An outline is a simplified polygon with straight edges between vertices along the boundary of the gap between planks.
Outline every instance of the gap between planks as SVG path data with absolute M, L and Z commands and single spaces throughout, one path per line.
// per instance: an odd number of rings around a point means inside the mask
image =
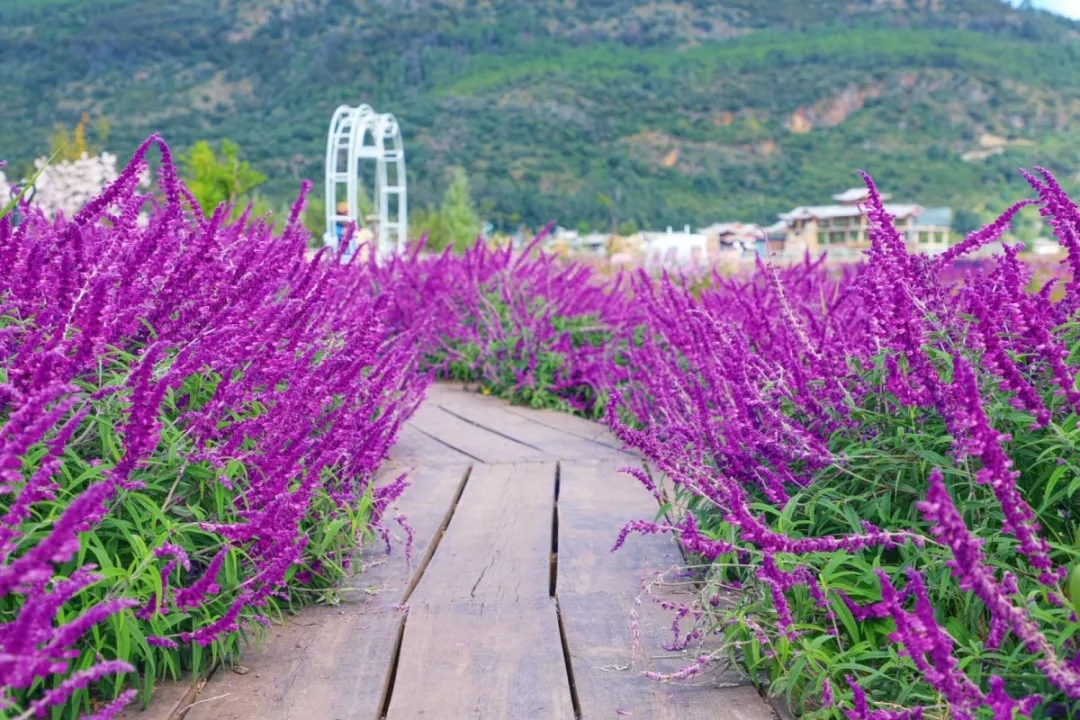
M 409 421 L 411 425 L 426 435 L 448 447 L 484 463 L 501 464 L 554 461 L 556 457 L 480 426 L 466 422 L 433 403 L 421 406 Z
M 414 718 L 550 718 L 569 720 L 580 717 L 558 605 L 552 596 L 557 578 L 559 465 L 555 462 L 476 466 L 451 524 L 411 600 L 397 663 L 398 673 L 386 709 L 387 720 L 410 720 Z
M 419 428 L 414 428 L 417 432 L 421 434 L 426 438 L 460 454 L 465 456 L 476 462 L 481 463 L 485 462 L 482 459 L 470 454 L 466 451 L 451 444 L 442 439 Z
M 406 606 L 408 601 L 438 548 L 453 517 L 463 494 L 472 470 L 471 466 L 466 471 L 449 508 L 432 539 L 420 565 L 410 580 L 400 601 L 401 605 Z M 377 720 L 381 720 L 387 716 L 396 680 L 405 628 L 408 618 L 406 609 L 406 614 L 399 625 L 387 679 L 380 698 Z
M 529 463 L 475 465 L 454 516 L 439 547 L 419 581 L 412 599 L 422 602 L 507 602 L 550 598 L 551 519 L 556 463 Z
M 220 667 L 202 694 L 222 697 L 216 702 L 192 706 L 186 720 L 293 720 L 322 717 L 344 720 L 370 720 L 383 714 L 391 696 L 406 614 L 395 609 L 407 600 L 440 545 L 469 481 L 471 468 L 419 468 L 413 475 L 414 494 L 408 503 L 400 503 L 417 522 L 417 539 L 421 544 L 421 555 L 415 567 L 405 570 L 402 563 L 377 565 L 357 579 L 370 578 L 387 586 L 383 592 L 395 592 L 392 602 L 377 604 L 360 589 L 359 599 L 334 608 L 319 605 L 306 610 L 299 616 L 315 620 L 309 628 L 296 630 L 293 623 L 278 627 L 278 640 L 272 648 L 269 643 L 244 661 L 253 666 L 246 675 L 237 676 Z
M 609 550 L 625 521 L 644 514 L 654 517 L 658 506 L 645 488 L 606 463 L 561 462 L 559 471 L 557 597 L 566 656 L 581 715 L 585 720 L 625 715 L 662 720 L 774 720 L 771 709 L 740 673 L 708 673 L 688 683 L 664 684 L 642 676 L 644 670 L 668 675 L 695 663 L 696 653 L 662 650 L 672 617 L 655 601 L 659 600 L 689 605 L 697 594 L 686 587 L 663 585 L 654 593 L 660 597 L 643 596 L 638 580 L 645 566 L 661 571 L 684 564 L 676 542 L 661 535 L 632 535 L 614 555 Z
M 546 413 L 553 412 L 514 406 L 477 394 L 436 384 L 429 390 L 430 400 L 447 413 L 475 426 L 562 459 L 580 460 L 597 458 L 631 460 L 635 454 L 622 450 L 622 443 L 610 433 L 609 429 L 598 423 L 565 413 L 554 413 L 555 418 L 549 418 Z
M 576 716 L 568 684 L 555 604 L 544 592 L 545 597 L 510 601 L 425 601 L 410 604 L 396 682 L 387 713 L 388 720 L 526 720 L 573 720 Z
M 555 602 L 557 625 L 568 687 L 575 719 L 580 720 L 582 716 L 581 705 L 579 700 L 567 635 L 561 609 L 557 594 L 559 533 L 559 501 L 561 482 L 561 462 L 556 467 L 554 499 L 552 517 L 552 537 L 550 594 Z

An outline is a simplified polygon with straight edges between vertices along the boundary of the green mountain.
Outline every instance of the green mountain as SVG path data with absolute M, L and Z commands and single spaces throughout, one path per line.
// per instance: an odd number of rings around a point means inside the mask
M 769 222 L 795 204 L 818 202 L 858 182 L 856 170 L 867 169 L 896 199 L 955 206 L 963 224 L 1026 193 L 1016 167 L 1045 164 L 1073 187 L 1080 177 L 1080 25 L 1042 12 L 989 0 L 365 0 L 0 0 L 0 155 L 17 165 L 44 153 L 55 123 L 73 124 L 84 110 L 110 121 L 110 149 L 123 155 L 150 132 L 159 131 L 179 150 L 203 138 L 231 138 L 255 167 L 271 176 L 266 190 L 282 200 L 295 193 L 300 177 L 321 180 L 326 128 L 336 106 L 364 102 L 398 117 L 405 133 L 412 207 L 437 201 L 455 164 L 468 171 L 481 212 L 499 227 L 587 221 L 597 228 L 628 220 L 651 226 L 734 220 Z

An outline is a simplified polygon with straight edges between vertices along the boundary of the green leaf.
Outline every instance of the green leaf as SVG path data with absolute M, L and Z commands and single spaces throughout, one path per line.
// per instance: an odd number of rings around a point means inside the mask
M 1071 574 L 1069 582 L 1070 599 L 1075 613 L 1080 617 L 1080 565 L 1075 565 Z
M 60 152 L 60 150 L 56 150 L 48 159 L 34 174 L 27 183 L 21 190 L 18 195 L 6 204 L 0 211 L 0 219 L 2 219 L 12 212 L 27 193 L 36 183 L 45 169 L 50 165 Z
M 1053 497 L 1053 492 L 1057 483 L 1068 469 L 1067 464 L 1056 467 L 1050 476 L 1043 494 L 1043 502 L 1042 509 L 1044 510 L 1051 504 Z

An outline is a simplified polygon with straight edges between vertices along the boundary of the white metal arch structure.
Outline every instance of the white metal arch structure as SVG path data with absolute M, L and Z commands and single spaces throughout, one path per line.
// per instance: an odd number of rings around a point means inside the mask
M 407 237 L 407 199 L 404 148 L 399 125 L 393 115 L 376 113 L 368 104 L 355 107 L 341 106 L 335 111 L 330 126 L 327 148 L 325 185 L 326 199 L 326 231 L 323 243 L 332 247 L 338 247 L 337 229 L 355 221 L 358 228 L 365 227 L 367 219 L 360 217 L 359 199 L 360 161 L 375 161 L 374 193 L 371 197 L 377 214 L 375 233 L 377 251 L 380 257 L 404 250 Z M 347 214 L 338 214 L 337 205 L 343 201 L 347 203 Z M 356 241 L 344 256 L 349 258 L 356 250 Z

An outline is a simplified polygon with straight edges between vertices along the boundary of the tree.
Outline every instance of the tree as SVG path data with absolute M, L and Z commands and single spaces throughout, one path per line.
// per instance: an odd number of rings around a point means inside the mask
M 954 221 L 954 230 L 962 237 L 981 228 L 984 224 L 978 213 L 967 209 L 959 209 L 956 213 Z
M 1038 209 L 1031 207 L 1027 207 L 1022 210 L 1014 217 L 1012 233 L 1016 239 L 1027 244 L 1030 250 L 1032 241 L 1036 240 L 1044 234 L 1045 228 L 1041 217 L 1038 213 Z
M 76 159 L 50 163 L 48 158 L 39 158 L 35 163 L 40 174 L 35 184 L 34 204 L 50 218 L 61 214 L 70 219 L 90 200 L 95 197 L 108 185 L 118 178 L 116 156 L 106 153 L 91 156 L 84 155 Z
M 321 246 L 326 228 L 325 211 L 325 199 L 317 194 L 312 194 L 308 196 L 302 219 L 302 223 L 311 235 L 309 245 L 316 247 Z
M 597 193 L 597 201 L 604 209 L 608 211 L 610 220 L 610 231 L 614 233 L 616 229 L 617 220 L 616 217 L 615 204 L 608 196 L 601 192 L 602 193 Z
M 179 158 L 188 187 L 198 202 L 204 214 L 209 217 L 221 203 L 232 205 L 234 215 L 242 209 L 238 205 L 239 200 L 250 193 L 266 180 L 266 176 L 253 169 L 246 161 L 239 161 L 239 146 L 224 138 L 221 142 L 221 159 L 207 140 L 200 141 Z
M 103 119 L 94 124 L 95 138 L 96 142 L 92 145 L 87 139 L 87 129 L 89 121 L 89 115 L 84 113 L 75 128 L 70 133 L 64 125 L 58 125 L 50 139 L 51 150 L 50 155 L 58 162 L 74 162 L 89 156 L 97 156 L 103 153 L 101 149 L 107 141 L 109 129 L 108 123 Z
M 51 218 L 61 214 L 70 219 L 87 203 L 118 177 L 116 156 L 101 149 L 108 136 L 108 125 L 103 120 L 95 126 L 96 143 L 92 144 L 87 140 L 88 115 L 84 114 L 72 132 L 59 125 L 50 140 L 52 150 L 50 157 L 41 157 L 34 161 L 34 170 L 25 174 L 34 176 L 33 204 Z M 150 186 L 150 175 L 145 170 L 138 180 L 141 187 Z
M 471 197 L 471 192 L 468 177 L 464 169 L 455 166 L 452 170 L 452 180 L 444 196 L 440 210 L 440 229 L 445 234 L 448 244 L 452 245 L 456 252 L 462 252 L 475 242 L 481 231 L 481 222 L 476 213 Z
M 428 235 L 427 247 L 435 251 L 440 251 L 449 246 L 457 252 L 462 252 L 475 243 L 482 229 L 482 224 L 477 214 L 472 200 L 468 177 L 463 168 L 453 167 L 451 182 L 444 194 L 441 206 L 437 209 L 430 206 L 415 213 L 410 224 L 418 234 L 426 231 Z

